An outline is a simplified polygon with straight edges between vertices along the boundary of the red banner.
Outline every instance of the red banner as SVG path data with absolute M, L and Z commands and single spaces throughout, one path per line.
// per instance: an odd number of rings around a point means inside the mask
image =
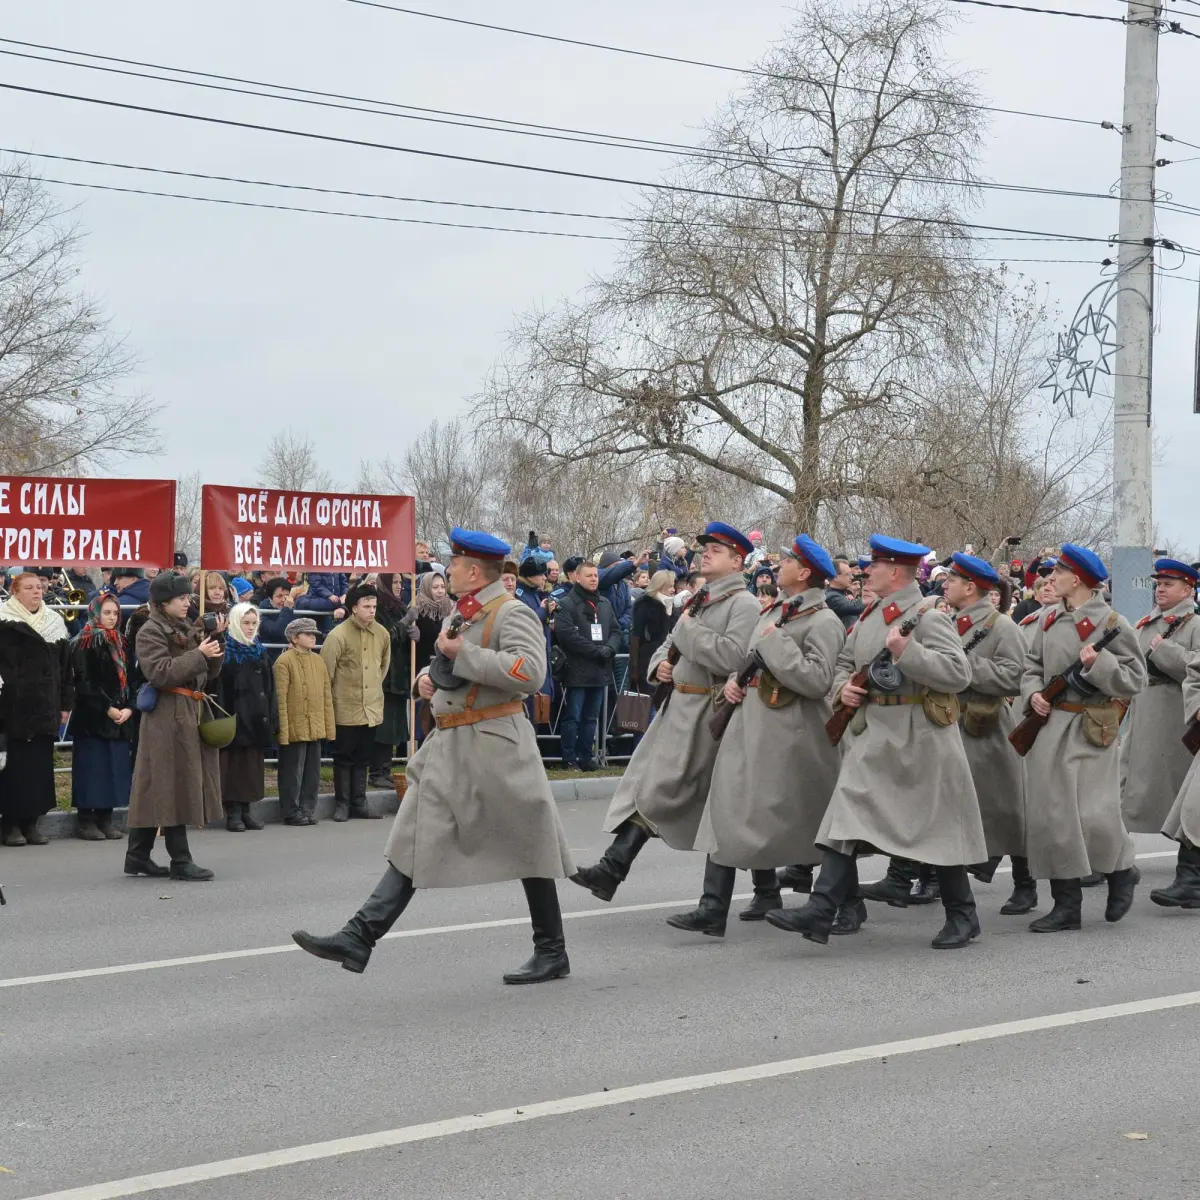
M 202 531 L 201 564 L 208 569 L 356 573 L 374 572 L 409 573 L 415 571 L 415 509 L 412 497 L 290 491 L 205 485 L 202 489 Z
M 78 568 L 119 565 L 168 568 L 173 565 L 176 483 L 172 480 L 150 480 L 0 476 L 0 565 L 68 566 Z

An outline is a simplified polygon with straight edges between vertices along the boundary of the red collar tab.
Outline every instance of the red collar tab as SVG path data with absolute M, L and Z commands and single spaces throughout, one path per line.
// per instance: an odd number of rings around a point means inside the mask
M 1047 617 L 1043 626 L 1043 630 L 1044 632 L 1049 630 L 1055 622 L 1058 616 L 1058 609 L 1053 609 Z
M 973 619 L 965 614 L 957 616 L 956 623 L 957 630 L 960 636 L 964 635 L 973 627 L 974 623 Z
M 1096 628 L 1093 622 L 1088 617 L 1084 617 L 1075 624 L 1075 628 L 1080 640 L 1085 641 L 1094 632 Z
M 471 593 L 460 598 L 457 602 L 457 610 L 465 619 L 469 620 L 478 614 L 481 610 L 483 606 L 478 600 L 475 594 Z
M 1155 618 L 1154 614 L 1148 614 L 1138 621 L 1136 625 L 1137 630 L 1143 628 L 1150 624 Z M 1170 623 L 1171 618 L 1167 618 L 1168 623 Z
M 1038 619 L 1040 614 L 1036 611 L 1029 614 L 1021 620 L 1019 624 L 1023 627 L 1031 624 Z
M 885 623 L 889 626 L 901 616 L 903 611 L 897 603 L 891 602 L 882 609 L 882 616 Z

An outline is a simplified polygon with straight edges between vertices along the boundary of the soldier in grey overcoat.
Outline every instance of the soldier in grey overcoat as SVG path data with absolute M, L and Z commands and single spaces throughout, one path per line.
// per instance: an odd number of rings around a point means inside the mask
M 1010 700 L 1020 694 L 1026 646 L 1022 632 L 1009 616 L 999 612 L 988 599 L 989 590 L 999 586 L 999 575 L 991 565 L 979 557 L 955 552 L 943 592 L 953 611 L 955 626 L 971 665 L 971 685 L 959 694 L 960 713 L 959 724 L 980 807 L 988 853 L 988 860 L 970 869 L 981 882 L 990 882 L 1004 855 L 1012 857 L 1014 892 L 1000 910 L 1007 916 L 1027 913 L 1037 906 L 1037 889 L 1025 854 L 1024 765 L 1007 738 L 1016 723 Z
M 302 949 L 356 972 L 364 970 L 373 947 L 402 914 L 416 889 L 457 887 L 521 879 L 529 905 L 535 954 L 524 966 L 503 976 L 506 983 L 534 983 L 567 976 L 569 969 L 555 880 L 572 874 L 574 867 L 524 703 L 546 678 L 545 634 L 529 608 L 511 597 L 498 577 L 510 547 L 491 535 L 456 528 L 451 532 L 450 590 L 459 600 L 438 638 L 435 659 L 417 681 L 420 696 L 430 702 L 436 728 L 407 765 L 407 786 L 385 850 L 389 868 L 370 898 L 338 934 L 320 938 L 299 930 L 292 937 Z
M 1200 909 L 1200 755 L 1196 755 L 1162 828 L 1162 834 L 1179 843 L 1175 880 L 1167 887 L 1150 892 L 1151 901 L 1161 906 Z M 1189 727 L 1200 718 L 1200 656 L 1192 656 L 1189 662 L 1183 687 L 1183 707 Z
M 579 868 L 571 879 L 605 901 L 610 900 L 649 838 L 656 835 L 674 849 L 692 850 L 707 799 L 718 748 L 707 725 L 728 676 L 742 667 L 761 607 L 745 586 L 741 571 L 754 546 L 744 534 L 723 522 L 711 522 L 698 540 L 704 547 L 700 569 L 707 586 L 693 597 L 646 670 L 650 682 L 673 684 L 669 705 L 659 711 L 633 754 L 611 803 L 602 829 L 616 835 L 598 864 Z
M 825 852 L 821 872 L 807 906 L 768 913 L 769 922 L 820 942 L 826 942 L 838 907 L 857 888 L 856 854 L 883 853 L 935 866 L 947 922 L 933 941 L 934 948 L 965 947 L 980 931 L 965 865 L 986 858 L 986 846 L 977 798 L 957 721 L 957 695 L 971 683 L 971 668 L 953 624 L 922 595 L 915 576 L 928 547 L 876 534 L 870 540 L 873 557 L 868 570 L 869 586 L 877 597 L 850 632 L 838 660 L 833 689 L 838 707 L 856 709 L 845 738 L 841 773 L 816 841 Z M 886 648 L 888 663 L 878 661 Z
M 1067 543 L 1063 547 L 1053 574 L 1058 603 L 1042 613 L 1025 660 L 1019 718 L 1031 711 L 1048 719 L 1026 757 L 1026 832 L 1031 871 L 1037 879 L 1049 878 L 1054 904 L 1052 911 L 1030 924 L 1035 933 L 1080 929 L 1082 904 L 1081 878 L 1096 870 L 1108 880 L 1107 921 L 1119 921 L 1129 909 L 1137 879 L 1133 845 L 1121 818 L 1118 735 L 1120 721 L 1130 700 L 1146 686 L 1146 664 L 1133 627 L 1107 605 L 1098 590 L 1109 573 L 1092 550 Z M 1079 675 L 1052 709 L 1042 694 L 1043 688 L 1070 667 Z M 1112 632 L 1116 638 L 1098 653 L 1092 644 Z
M 1155 609 L 1136 624 L 1138 643 L 1147 660 L 1148 678 L 1146 690 L 1134 699 L 1124 725 L 1121 743 L 1122 815 L 1129 833 L 1159 833 L 1193 761 L 1182 740 L 1185 727 L 1182 685 L 1190 662 L 1200 655 L 1200 620 L 1194 620 L 1196 571 L 1188 564 L 1164 557 L 1155 562 Z
M 820 860 L 814 841 L 838 776 L 840 756 L 823 728 L 831 713 L 828 696 L 845 633 L 841 620 L 825 605 L 824 584 L 837 570 L 827 552 L 807 535 L 800 535 L 783 554 L 778 575 L 780 597 L 760 615 L 744 665 L 724 685 L 724 704 L 731 706 L 728 725 L 720 742 L 695 847 L 707 854 L 702 898 L 697 909 L 667 918 L 668 925 L 717 937 L 724 934 L 737 868 L 751 870 L 755 897 L 739 915 L 742 920 L 759 920 L 782 904 L 776 866 L 793 863 L 814 864 Z

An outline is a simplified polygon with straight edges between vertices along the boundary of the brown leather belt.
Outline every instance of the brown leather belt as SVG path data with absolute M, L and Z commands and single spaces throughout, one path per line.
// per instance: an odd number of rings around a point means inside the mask
M 873 694 L 869 694 L 867 698 L 869 703 L 873 704 L 889 706 L 919 704 L 923 702 L 923 696 L 917 695 Z
M 675 683 L 675 690 L 683 694 L 702 695 L 711 695 L 713 688 L 680 683 Z
M 175 687 L 163 689 L 171 694 L 177 694 L 191 699 L 197 702 L 203 701 L 206 697 L 206 693 L 202 691 L 195 691 L 190 689 Z
M 437 729 L 453 728 L 471 725 L 485 720 L 514 715 L 522 711 L 524 706 L 520 699 L 482 708 L 442 714 L 435 717 Z
M 1092 708 L 1113 708 L 1120 712 L 1123 717 L 1128 709 L 1128 704 L 1116 699 L 1111 699 L 1106 702 L 1090 705 L 1071 702 L 1063 702 L 1053 705 L 1055 709 L 1074 714 L 1079 714 L 1087 712 Z

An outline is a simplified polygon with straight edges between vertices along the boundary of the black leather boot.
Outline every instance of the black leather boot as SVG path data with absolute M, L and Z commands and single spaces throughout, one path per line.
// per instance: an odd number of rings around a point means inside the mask
M 1105 882 L 1106 877 L 1103 873 L 1097 872 L 1093 872 L 1079 879 L 1080 886 L 1085 887 L 1094 887 L 1099 886 Z
M 245 803 L 240 806 L 241 812 L 241 819 L 245 829 L 253 831 L 259 831 L 264 829 L 264 824 L 252 816 L 251 811 L 251 806 Z
M 368 767 L 355 766 L 351 768 L 350 781 L 350 806 L 349 817 L 359 819 L 381 819 L 382 814 L 371 812 L 368 806 L 367 796 L 368 774 Z
M 123 840 L 124 836 L 119 830 L 113 827 L 113 811 L 110 809 L 96 810 L 96 823 L 97 827 L 107 840 Z
M 907 900 L 910 905 L 920 905 L 931 904 L 940 899 L 941 894 L 939 877 L 937 868 L 927 864 L 920 864 L 917 879 Z
M 1107 876 L 1108 884 L 1108 895 L 1105 912 L 1106 921 L 1112 923 L 1120 921 L 1130 910 L 1134 897 L 1135 888 L 1141 877 L 1140 869 L 1135 865 L 1125 869 L 1111 873 Z
M 1029 929 L 1034 932 L 1055 932 L 1081 929 L 1082 888 L 1080 879 L 1050 879 L 1050 888 L 1054 903 L 1050 912 L 1044 916 L 1031 922 Z
M 934 949 L 965 947 L 981 933 L 975 902 L 971 890 L 967 867 L 938 866 L 936 870 L 941 898 L 946 917 L 944 926 L 931 942 Z
M 711 857 L 706 857 L 702 897 L 697 908 L 687 912 L 672 915 L 666 919 L 668 924 L 675 928 L 716 937 L 724 937 L 736 879 L 736 868 L 716 864 Z M 770 874 L 774 880 L 774 870 Z
M 565 977 L 570 974 L 570 965 L 566 951 L 561 912 L 555 880 L 540 878 L 525 878 L 522 882 L 529 908 L 533 935 L 534 955 L 516 970 L 503 975 L 505 984 L 534 984 Z
M 171 860 L 169 873 L 172 880 L 193 882 L 208 881 L 214 879 L 214 874 L 211 870 L 199 867 L 191 858 L 186 828 L 183 824 L 164 828 L 164 841 Z
M 855 899 L 851 899 L 839 906 L 832 926 L 830 931 L 832 935 L 848 935 L 857 933 L 868 918 L 867 904 L 860 896 Z
M 969 865 L 966 870 L 978 881 L 984 883 L 991 883 L 998 867 L 1003 859 L 1003 855 L 992 855 L 985 862 Z
M 362 973 L 378 940 L 386 934 L 405 910 L 414 893 L 412 881 L 390 864 L 370 896 L 339 932 L 326 937 L 315 936 L 302 930 L 293 932 L 292 938 L 300 948 L 317 957 L 340 963 L 343 968 L 354 973 Z
M 1186 842 L 1180 842 L 1175 879 L 1168 887 L 1151 891 L 1150 898 L 1155 904 L 1166 907 L 1180 907 L 1186 909 L 1200 909 L 1200 850 Z
M 242 805 L 234 803 L 228 803 L 226 806 L 226 831 L 238 833 L 247 831 L 242 818 Z
M 335 806 L 333 816 L 333 820 L 340 823 L 348 820 L 350 813 L 351 781 L 351 769 L 349 765 L 335 763 L 333 767 L 334 795 Z
M 762 921 L 768 911 L 782 908 L 782 900 L 779 879 L 774 869 L 751 870 L 754 893 L 751 903 L 737 914 L 741 921 Z
M 133 876 L 165 877 L 169 875 L 168 868 L 154 862 L 150 857 L 156 838 L 156 829 L 152 827 L 135 827 L 129 829 L 129 837 L 123 873 Z
M 103 832 L 99 829 L 94 810 L 83 809 L 78 811 L 76 836 L 82 840 L 100 841 L 105 840 Z
M 779 872 L 778 879 L 780 888 L 789 888 L 794 892 L 806 894 L 811 893 L 813 881 L 813 867 L 801 864 L 796 864 L 784 868 Z
M 1036 882 L 1030 872 L 1028 859 L 1021 856 L 1011 856 L 1014 888 L 1009 900 L 1001 907 L 1000 912 L 1004 915 L 1022 915 L 1034 910 L 1039 902 Z
M 887 903 L 892 907 L 907 908 L 912 890 L 912 885 L 919 872 L 919 865 L 910 860 L 893 856 L 889 861 L 887 872 L 884 879 L 860 886 L 861 894 L 865 899 Z
M 776 927 L 802 935 L 805 939 L 821 944 L 827 944 L 839 908 L 851 895 L 857 879 L 856 864 L 851 856 L 827 850 L 809 900 L 802 907 L 768 911 L 765 919 Z
M 590 891 L 596 898 L 610 902 L 620 883 L 626 879 L 632 864 L 650 837 L 643 827 L 627 819 L 615 832 L 613 840 L 598 864 L 590 867 L 580 867 L 569 879 Z

